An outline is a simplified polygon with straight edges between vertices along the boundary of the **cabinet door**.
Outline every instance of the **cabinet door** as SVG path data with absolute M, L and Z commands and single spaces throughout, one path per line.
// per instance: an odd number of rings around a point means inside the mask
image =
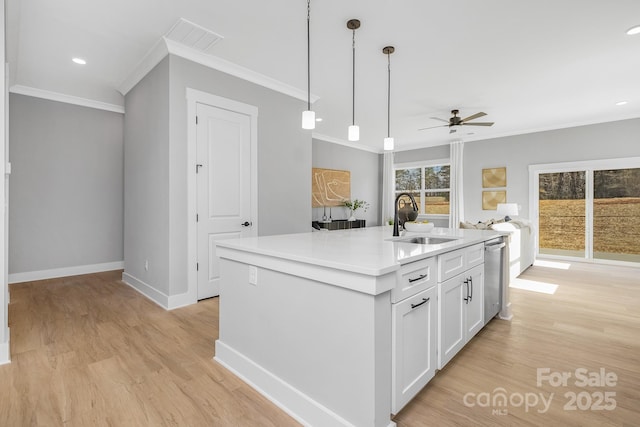
M 392 413 L 396 414 L 421 390 L 434 375 L 436 367 L 437 308 L 436 303 L 438 289 L 434 286 L 400 302 L 392 305 L 393 324 L 392 345 Z
M 463 275 L 459 275 L 444 282 L 439 284 L 438 315 L 438 327 L 439 331 L 438 336 L 438 366 L 441 370 L 451 358 L 464 346 L 465 342 L 465 298 L 467 294 L 467 290 L 466 286 L 463 282 Z
M 482 264 L 473 268 L 463 274 L 464 280 L 469 280 L 470 299 L 465 303 L 466 315 L 465 323 L 466 325 L 466 337 L 465 341 L 469 341 L 484 325 L 484 269 Z

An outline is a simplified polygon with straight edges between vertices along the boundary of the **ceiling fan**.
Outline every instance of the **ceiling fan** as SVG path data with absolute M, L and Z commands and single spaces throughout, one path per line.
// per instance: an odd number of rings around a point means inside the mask
M 448 120 L 443 119 L 435 117 L 430 117 L 430 119 L 439 120 L 448 124 L 429 127 L 418 129 L 419 130 L 424 130 L 431 129 L 439 127 L 450 127 L 450 134 L 456 132 L 456 129 L 452 128 L 455 126 L 461 126 L 465 125 L 469 126 L 492 126 L 495 122 L 469 122 L 475 119 L 487 115 L 483 112 L 479 112 L 472 115 L 463 119 L 458 116 L 459 110 L 455 109 L 451 111 L 452 117 Z

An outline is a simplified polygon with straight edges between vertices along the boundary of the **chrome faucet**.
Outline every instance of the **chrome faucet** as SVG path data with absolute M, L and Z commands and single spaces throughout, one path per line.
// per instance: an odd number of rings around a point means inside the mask
M 403 196 L 408 196 L 412 202 L 413 208 L 417 213 L 419 210 L 417 204 L 413 196 L 409 193 L 405 192 L 398 194 L 395 200 L 394 207 L 394 217 L 393 236 L 395 237 L 399 236 L 399 226 L 398 207 L 399 199 Z

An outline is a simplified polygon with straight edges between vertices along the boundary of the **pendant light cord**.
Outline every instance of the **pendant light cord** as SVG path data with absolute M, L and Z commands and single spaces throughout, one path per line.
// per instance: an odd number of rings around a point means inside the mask
M 353 29 L 352 48 L 352 125 L 355 125 L 355 28 Z
M 391 71 L 390 66 L 390 53 L 387 53 L 388 61 L 388 132 L 387 137 L 390 137 L 390 75 Z
M 310 92 L 310 0 L 308 0 L 307 11 L 307 66 L 308 88 L 308 110 L 311 111 Z

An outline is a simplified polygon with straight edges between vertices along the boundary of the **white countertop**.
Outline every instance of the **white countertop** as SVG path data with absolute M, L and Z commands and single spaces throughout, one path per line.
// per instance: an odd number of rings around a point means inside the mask
M 392 226 L 381 226 L 344 230 L 327 231 L 221 240 L 215 244 L 220 247 L 319 266 L 372 276 L 380 276 L 399 269 L 400 265 L 485 241 L 502 235 L 490 230 L 435 228 L 427 233 L 416 233 L 408 232 L 399 237 L 392 237 Z M 422 245 L 391 240 L 406 238 L 412 236 L 454 237 L 458 240 L 439 244 Z

